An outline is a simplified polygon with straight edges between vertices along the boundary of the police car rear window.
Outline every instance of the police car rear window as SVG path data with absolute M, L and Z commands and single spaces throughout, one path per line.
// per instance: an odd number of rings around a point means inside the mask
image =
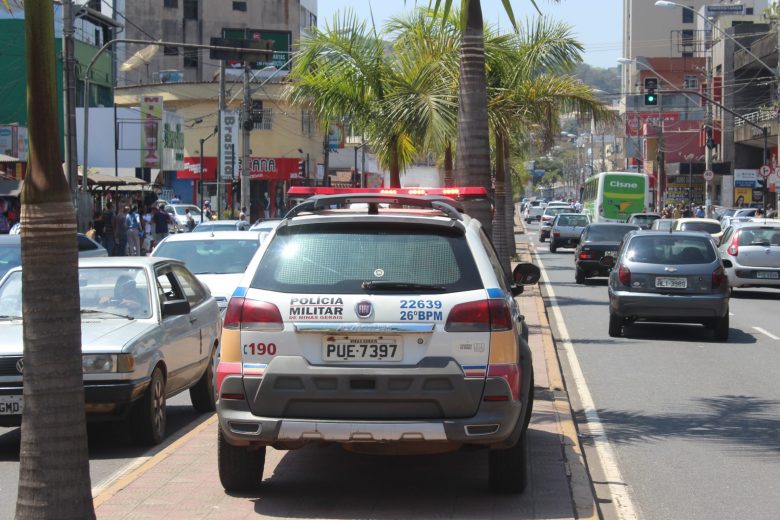
M 347 224 L 335 228 L 331 226 L 299 226 L 283 228 L 274 238 L 264 255 L 251 284 L 252 288 L 293 293 L 297 292 L 362 293 L 364 282 L 376 282 L 435 286 L 441 292 L 457 292 L 482 288 L 479 272 L 461 230 L 429 227 L 403 227 L 396 225 L 371 225 Z

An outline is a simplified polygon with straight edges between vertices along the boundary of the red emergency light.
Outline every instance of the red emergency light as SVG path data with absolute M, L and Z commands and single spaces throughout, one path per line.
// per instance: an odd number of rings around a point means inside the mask
M 429 195 L 450 197 L 454 199 L 473 198 L 487 198 L 487 190 L 483 187 L 458 187 L 436 188 L 347 188 L 323 187 L 293 186 L 288 189 L 288 197 L 307 197 L 317 195 L 365 194 L 404 195 L 415 195 L 422 196 Z

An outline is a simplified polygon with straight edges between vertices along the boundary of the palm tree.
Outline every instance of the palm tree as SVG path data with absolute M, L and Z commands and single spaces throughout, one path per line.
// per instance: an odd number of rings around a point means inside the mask
M 16 509 L 16 518 L 94 518 L 89 470 L 84 404 L 76 233 L 76 221 L 69 188 L 61 166 L 56 119 L 51 117 L 57 111 L 55 71 L 53 4 L 44 0 L 26 0 L 25 5 L 25 27 L 28 95 L 29 163 L 22 193 L 21 229 L 23 277 L 24 380 L 19 482 Z
M 454 123 L 452 116 L 456 102 L 442 74 L 442 64 L 432 59 L 417 61 L 408 59 L 401 53 L 387 53 L 383 35 L 357 19 L 351 11 L 334 16 L 333 23 L 302 38 L 290 76 L 293 81 L 286 93 L 290 101 L 311 106 L 315 110 L 322 125 L 327 127 L 332 122 L 347 118 L 352 126 L 364 131 L 372 150 L 376 153 L 379 164 L 390 169 L 390 187 L 400 187 L 400 173 L 427 147 L 439 142 Z

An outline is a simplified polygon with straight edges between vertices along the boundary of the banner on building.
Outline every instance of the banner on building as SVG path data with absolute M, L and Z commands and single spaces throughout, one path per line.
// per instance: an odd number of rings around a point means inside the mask
M 285 181 L 297 177 L 300 158 L 270 158 L 252 157 L 250 161 L 250 180 L 274 180 Z M 200 180 L 201 158 L 197 156 L 184 157 L 184 167 L 177 172 L 177 179 Z M 215 173 L 218 158 L 211 156 L 205 156 L 202 161 L 203 167 L 203 181 L 212 181 L 216 178 Z M 236 156 L 236 165 L 240 171 L 241 158 Z
M 238 153 L 239 135 L 239 112 L 230 110 L 222 110 L 220 117 L 220 130 L 221 134 L 220 151 L 221 164 L 220 171 L 220 178 L 223 180 L 230 180 L 238 177 L 236 153 Z
M 658 125 L 659 116 L 659 112 L 626 112 L 626 134 L 632 136 L 638 135 L 640 128 L 645 124 Z M 679 122 L 679 112 L 663 112 L 661 116 L 662 125 L 664 129 L 669 125 Z
M 184 147 L 183 118 L 177 114 L 165 111 L 163 115 L 162 150 L 162 170 L 181 170 L 184 166 Z
M 140 100 L 141 122 L 141 163 L 142 167 L 151 168 L 161 168 L 161 156 L 163 109 L 163 100 L 162 96 L 149 96 L 143 95 Z

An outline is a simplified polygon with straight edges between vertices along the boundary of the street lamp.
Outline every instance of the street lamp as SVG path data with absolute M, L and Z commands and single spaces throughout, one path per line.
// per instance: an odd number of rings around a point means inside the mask
M 203 163 L 204 147 L 204 143 L 213 136 L 218 134 L 219 128 L 218 126 L 213 129 L 211 134 L 204 138 L 199 138 L 200 148 L 200 184 L 199 188 L 200 194 L 200 202 L 201 222 L 203 222 L 204 208 L 204 201 L 205 197 L 204 192 L 204 167 Z M 216 216 L 219 220 L 220 215 Z

